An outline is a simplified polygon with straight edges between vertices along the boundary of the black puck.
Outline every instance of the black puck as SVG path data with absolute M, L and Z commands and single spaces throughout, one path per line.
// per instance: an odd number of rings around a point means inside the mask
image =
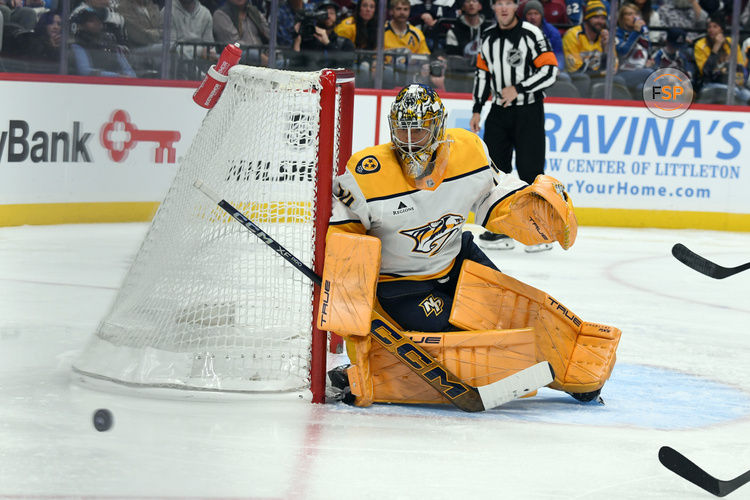
M 105 409 L 99 409 L 94 412 L 93 418 L 93 424 L 97 431 L 101 432 L 109 430 L 111 427 L 113 422 L 113 418 L 112 414 L 109 410 Z

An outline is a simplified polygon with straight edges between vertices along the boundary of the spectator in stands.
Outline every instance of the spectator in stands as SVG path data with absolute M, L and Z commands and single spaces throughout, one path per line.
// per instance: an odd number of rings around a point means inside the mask
M 537 0 L 529 0 L 524 4 L 523 13 L 523 19 L 541 29 L 545 36 L 548 40 L 557 60 L 559 70 L 558 77 L 562 76 L 562 71 L 564 68 L 564 56 L 562 42 L 562 38 L 558 30 L 545 19 L 542 4 Z
M 246 49 L 243 63 L 267 66 L 269 56 L 258 47 L 268 42 L 270 33 L 268 22 L 258 9 L 246 0 L 227 0 L 225 4 L 213 13 L 213 23 L 214 35 L 216 42 L 222 45 L 239 42 L 242 46 L 253 46 L 253 48 Z
M 648 28 L 641 17 L 638 7 L 631 3 L 625 3 L 620 8 L 618 14 L 618 22 L 616 32 L 616 49 L 619 65 L 619 75 L 624 79 L 627 86 L 635 96 L 652 71 L 649 67 L 654 63 L 649 59 L 650 51 L 650 42 L 648 36 Z
M 571 27 L 564 35 L 562 40 L 565 59 L 565 70 L 569 73 L 579 73 L 591 75 L 603 76 L 606 71 L 606 47 L 610 36 L 607 27 L 607 13 L 604 4 L 598 0 L 592 0 L 587 3 L 584 14 L 583 25 Z
M 40 16 L 38 21 L 34 29 L 34 35 L 27 47 L 26 52 L 26 57 L 32 61 L 43 61 L 51 63 L 59 62 L 62 37 L 61 16 L 56 12 L 48 11 Z
M 446 36 L 446 46 L 445 50 L 448 55 L 459 56 L 464 57 L 471 66 L 473 66 L 480 48 L 482 32 L 494 24 L 494 19 L 486 19 L 481 12 L 483 7 L 480 0 L 462 0 L 460 15 L 454 24 L 449 30 Z
M 24 0 L 0 0 L 0 21 L 5 25 L 13 23 L 20 26 L 25 30 L 32 31 L 37 21 L 37 15 L 33 8 L 24 6 Z M 0 37 L 0 43 L 2 43 L 2 37 Z
M 293 45 L 294 52 L 301 52 L 300 57 L 293 62 L 296 70 L 317 70 L 327 67 L 351 67 L 354 59 L 354 44 L 348 39 L 337 35 L 334 30 L 337 19 L 338 5 L 330 0 L 319 3 L 310 16 L 295 24 L 295 37 Z
M 375 0 L 359 0 L 354 11 L 353 16 L 346 18 L 337 25 L 334 30 L 337 35 L 344 37 L 352 41 L 356 49 L 361 50 L 376 50 L 377 46 L 377 18 L 376 14 L 377 4 Z
M 126 34 L 124 18 L 111 7 L 110 0 L 85 0 L 72 11 L 70 18 L 70 28 L 73 35 L 76 35 L 78 27 L 74 19 L 82 10 L 91 10 L 95 12 L 103 24 L 103 29 L 102 36 L 110 38 L 110 41 L 125 48 L 128 42 Z
M 668 28 L 666 35 L 666 43 L 664 47 L 653 54 L 652 58 L 653 62 L 652 69 L 657 69 L 672 68 L 680 70 L 693 80 L 695 76 L 695 69 L 690 57 L 687 52 L 685 31 L 680 28 Z
M 438 21 L 442 19 L 457 19 L 459 11 L 456 7 L 456 0 L 410 0 L 411 7 L 409 21 L 412 25 L 422 30 L 427 42 L 428 47 L 431 51 L 434 49 L 444 49 L 447 27 Z
M 694 46 L 694 55 L 697 68 L 702 82 L 701 92 L 714 88 L 727 88 L 732 39 L 724 35 L 725 27 L 722 13 L 716 12 L 708 21 L 705 35 L 696 40 Z M 747 104 L 750 100 L 750 90 L 744 87 L 746 76 L 746 60 L 741 50 L 737 49 L 737 65 L 735 77 L 735 97 L 743 104 Z
M 343 20 L 333 29 L 337 35 L 352 41 L 357 51 L 354 67 L 357 87 L 369 88 L 373 87 L 374 65 L 374 55 L 361 52 L 365 51 L 375 51 L 377 47 L 377 33 L 378 29 L 377 16 L 377 4 L 375 0 L 359 0 L 352 15 Z
M 686 30 L 686 39 L 689 44 L 701 35 L 699 33 L 705 29 L 708 15 L 701 7 L 698 0 L 664 0 L 664 2 L 658 10 L 659 18 L 663 26 L 682 28 Z
M 411 8 L 409 22 L 413 25 L 423 30 L 433 27 L 436 21 L 441 18 L 455 18 L 459 15 L 454 0 L 414 0 L 410 2 Z
M 408 22 L 411 7 L 408 0 L 391 0 L 390 5 L 389 12 L 391 19 L 386 24 L 384 38 L 384 50 L 405 49 L 414 54 L 424 54 L 429 55 L 430 51 L 426 43 L 425 37 L 421 30 L 412 25 Z
M 143 70 L 148 70 L 152 73 L 159 69 L 163 43 L 163 20 L 161 12 L 156 4 L 151 0 L 119 0 L 118 10 L 124 19 L 128 37 L 129 59 L 134 68 L 139 71 L 139 76 L 144 76 Z
M 107 76 L 114 77 L 118 76 L 135 77 L 135 73 L 123 53 L 122 47 L 116 44 L 105 32 L 104 25 L 97 13 L 88 9 L 78 10 L 78 12 L 72 21 L 76 26 L 75 40 L 71 46 L 76 74 L 86 76 Z
M 658 12 L 654 10 L 652 0 L 633 0 L 633 3 L 637 6 L 640 11 L 640 15 L 649 29 L 649 39 L 652 45 L 655 44 L 662 44 L 666 38 L 666 34 L 664 31 L 650 29 L 655 28 L 663 27 Z
M 158 44 L 161 48 L 163 32 L 163 20 L 161 12 L 155 3 L 151 0 L 119 0 L 118 10 L 125 22 L 125 28 L 127 32 L 129 47 L 134 48 L 142 48 Z
M 566 14 L 569 20 L 569 24 L 573 26 L 581 24 L 583 19 L 583 13 L 585 8 L 586 2 L 585 0 L 565 0 L 566 8 Z M 602 0 L 602 2 L 605 6 L 608 12 L 609 10 L 609 4 L 607 0 Z
M 565 70 L 570 76 L 582 97 L 588 97 L 591 84 L 593 80 L 600 80 L 604 77 L 607 67 L 607 45 L 609 38 L 609 33 L 607 27 L 607 13 L 606 8 L 600 0 L 591 0 L 587 3 L 584 13 L 584 20 L 582 25 L 572 27 L 565 34 L 562 40 L 565 59 Z M 614 77 L 622 83 L 622 78 Z M 613 65 L 617 65 L 616 59 Z
M 745 6 L 745 7 L 740 16 L 741 27 L 746 30 L 750 30 L 750 1 Z
M 59 14 L 49 11 L 42 14 L 33 31 L 28 31 L 15 24 L 10 24 L 6 33 L 7 38 L 3 47 L 3 55 L 7 58 L 4 62 L 0 60 L 0 71 L 44 73 L 55 73 L 59 70 L 61 37 L 61 20 Z M 0 24 L 0 36 L 3 32 L 1 23 Z
M 390 0 L 390 6 L 389 10 L 390 20 L 386 24 L 384 35 L 384 50 L 404 54 L 403 56 L 387 56 L 385 60 L 384 77 L 384 88 L 399 87 L 406 82 L 394 80 L 402 75 L 407 75 L 416 71 L 429 61 L 430 50 L 427 45 L 425 37 L 421 30 L 408 22 L 410 11 L 410 5 L 409 0 Z
M 196 0 L 177 0 L 172 2 L 171 30 L 170 35 L 173 42 L 191 42 L 207 44 L 214 43 L 212 16 L 208 9 Z M 207 59 L 211 52 L 207 47 L 199 47 L 196 54 L 193 47 L 186 47 L 178 54 L 185 59 L 193 59 L 196 57 Z
M 281 47 L 291 47 L 294 41 L 295 35 L 295 31 L 294 26 L 297 21 L 297 17 L 305 8 L 304 0 L 287 0 L 279 5 L 277 17 L 277 44 Z

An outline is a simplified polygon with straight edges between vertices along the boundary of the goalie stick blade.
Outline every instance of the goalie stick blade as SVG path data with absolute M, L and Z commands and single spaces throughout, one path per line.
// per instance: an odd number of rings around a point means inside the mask
M 504 404 L 534 391 L 551 383 L 554 378 L 554 374 L 550 364 L 544 361 L 509 376 L 494 383 L 483 386 L 477 388 L 483 403 L 485 410 L 490 409 Z
M 667 468 L 676 474 L 699 487 L 718 497 L 724 497 L 750 481 L 750 470 L 734 479 L 726 481 L 720 480 L 710 475 L 686 457 L 672 448 L 667 446 L 660 447 L 658 456 L 661 463 Z
M 677 243 L 672 248 L 672 255 L 678 260 L 689 267 L 705 275 L 715 279 L 723 279 L 743 271 L 750 269 L 750 262 L 733 268 L 727 268 L 714 263 L 690 250 L 683 244 Z

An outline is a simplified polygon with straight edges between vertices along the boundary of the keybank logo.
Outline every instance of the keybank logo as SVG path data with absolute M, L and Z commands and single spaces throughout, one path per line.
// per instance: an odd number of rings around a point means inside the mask
M 33 130 L 28 122 L 23 120 L 9 120 L 7 129 L 0 132 L 0 162 L 4 158 L 9 163 L 20 163 L 29 160 L 35 163 L 58 162 L 92 162 L 92 157 L 87 144 L 92 134 L 88 132 L 83 132 L 80 121 L 74 121 L 70 130 L 53 131 Z
M 27 120 L 9 120 L 6 129 L 0 129 L 0 163 L 21 163 L 29 161 L 36 163 L 81 162 L 90 163 L 94 161 L 94 154 L 99 147 L 104 147 L 110 160 L 119 163 L 125 161 L 129 152 L 141 142 L 155 143 L 153 163 L 176 163 L 176 150 L 175 145 L 181 138 L 180 132 L 172 130 L 140 130 L 131 120 L 129 115 L 125 110 L 117 109 L 110 115 L 110 119 L 99 128 L 99 145 L 90 140 L 95 133 L 85 129 L 81 121 L 73 121 L 69 130 L 45 130 L 36 128 Z
M 181 135 L 179 131 L 159 130 L 140 130 L 131 122 L 129 114 L 125 111 L 118 109 L 113 112 L 108 122 L 103 125 L 100 131 L 100 142 L 108 151 L 110 158 L 117 163 L 125 160 L 129 151 L 135 147 L 138 142 L 155 142 L 154 163 L 164 163 L 165 153 L 167 163 L 176 163 L 176 150 L 173 144 L 180 140 Z

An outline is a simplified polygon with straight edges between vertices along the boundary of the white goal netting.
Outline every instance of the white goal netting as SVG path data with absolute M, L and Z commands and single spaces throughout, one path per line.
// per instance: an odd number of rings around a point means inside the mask
M 284 391 L 309 387 L 313 306 L 311 282 L 193 187 L 194 180 L 201 179 L 307 265 L 312 267 L 316 232 L 325 231 L 328 214 L 317 230 L 315 222 L 318 172 L 318 135 L 321 124 L 321 73 L 293 73 L 238 65 L 231 70 L 228 84 L 216 107 L 207 115 L 158 211 L 112 307 L 72 369 L 80 375 L 137 386 L 229 391 Z

